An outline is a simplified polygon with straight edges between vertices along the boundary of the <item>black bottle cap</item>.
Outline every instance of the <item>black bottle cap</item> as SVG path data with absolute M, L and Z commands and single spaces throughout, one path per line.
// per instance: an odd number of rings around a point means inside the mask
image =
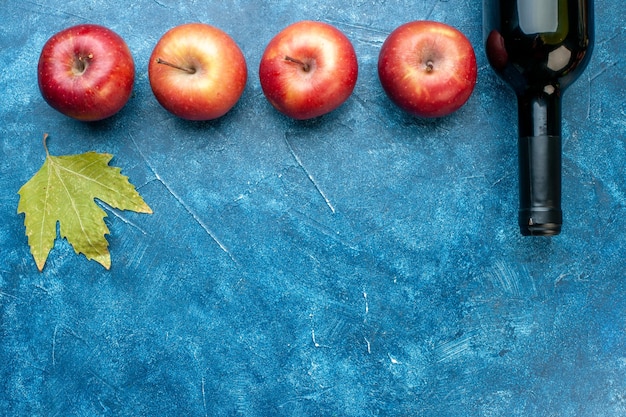
M 561 232 L 562 220 L 562 212 L 560 209 L 545 207 L 536 207 L 531 209 L 521 209 L 519 212 L 519 221 L 520 231 L 523 236 L 553 236 L 557 235 Z
M 560 233 L 562 222 L 561 197 L 561 137 L 553 135 L 538 135 L 540 136 L 521 137 L 518 143 L 519 153 L 519 191 L 520 195 L 519 218 L 520 233 L 525 236 L 552 236 Z

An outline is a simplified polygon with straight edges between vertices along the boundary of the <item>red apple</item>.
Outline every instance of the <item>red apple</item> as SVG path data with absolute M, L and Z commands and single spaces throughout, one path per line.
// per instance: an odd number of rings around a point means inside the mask
M 414 21 L 405 24 L 394 30 L 384 42 L 379 55 L 378 68 L 379 78 L 385 92 L 394 103 L 407 112 L 422 117 L 439 117 L 447 115 L 457 110 L 467 102 L 474 88 L 477 76 L 476 60 L 473 47 L 465 35 L 458 30 L 446 24 L 430 21 Z
M 278 110 L 284 114 L 295 119 L 308 119 L 320 116 L 334 110 L 347 100 L 355 86 L 358 73 L 358 64 L 354 48 L 349 40 L 340 30 L 326 23 L 311 21 L 302 21 L 289 26 L 276 35 L 268 44 L 260 61 L 259 76 L 262 89 L 269 102 Z
M 163 107 L 178 117 L 190 120 L 210 120 L 223 116 L 235 105 L 243 93 L 247 78 L 247 68 L 244 55 L 234 40 L 225 32 L 208 24 L 198 23 L 190 23 L 175 27 L 166 32 L 156 45 L 151 56 L 148 69 L 150 85 L 157 100 Z
M 90 24 L 81 24 L 66 29 L 52 36 L 45 44 L 41 52 L 38 64 L 38 78 L 39 88 L 43 97 L 49 105 L 63 114 L 82 121 L 96 121 L 112 116 L 126 104 L 132 92 L 135 74 L 134 64 L 130 50 L 122 38 L 114 32 L 102 26 Z

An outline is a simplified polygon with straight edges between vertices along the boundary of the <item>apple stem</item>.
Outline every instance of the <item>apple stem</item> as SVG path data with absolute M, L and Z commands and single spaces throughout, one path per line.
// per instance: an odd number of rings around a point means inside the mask
M 284 60 L 289 61 L 295 63 L 301 66 L 303 71 L 308 72 L 309 72 L 311 68 L 310 64 L 304 62 L 295 58 L 293 58 L 289 56 L 285 56 Z
M 82 55 L 82 54 L 77 57 L 75 61 L 75 65 L 73 69 L 74 74 L 79 75 L 83 74 L 85 71 L 89 63 L 88 61 L 92 59 L 93 59 L 93 55 L 94 54 L 90 53 L 87 55 Z
M 426 71 L 430 73 L 431 72 L 434 70 L 434 62 L 432 60 L 428 60 L 426 63 Z
M 184 71 L 190 74 L 193 74 L 197 71 L 193 68 L 182 67 L 164 60 L 160 58 L 157 58 L 156 61 L 159 64 L 167 65 L 167 66 Z

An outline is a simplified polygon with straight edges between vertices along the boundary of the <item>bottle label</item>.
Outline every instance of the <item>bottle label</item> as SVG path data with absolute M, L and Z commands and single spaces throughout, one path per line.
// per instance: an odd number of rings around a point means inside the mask
M 558 27 L 558 0 L 517 0 L 519 23 L 521 30 L 527 34 L 552 33 L 557 31 Z

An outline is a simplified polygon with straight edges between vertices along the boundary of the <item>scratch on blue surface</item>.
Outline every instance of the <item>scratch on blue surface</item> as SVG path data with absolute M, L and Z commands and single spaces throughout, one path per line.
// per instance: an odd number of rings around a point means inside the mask
M 397 358 L 393 356 L 389 353 L 387 355 L 391 363 L 391 364 L 396 365 L 401 365 L 402 363 Z
M 613 67 L 617 65 L 619 63 L 616 61 L 612 62 L 611 62 L 604 66 L 598 71 L 594 74 L 589 76 L 589 81 L 590 83 L 597 79 L 597 78 L 601 76 Z
M 205 416 L 208 416 L 207 405 L 206 398 L 205 383 L 205 379 L 206 378 L 202 377 L 201 382 L 201 391 L 202 395 L 203 409 L 205 413 Z
M 364 307 L 364 317 L 363 321 L 366 322 L 367 320 L 367 316 L 369 312 L 369 308 L 368 295 L 366 291 L 364 290 L 363 289 Z
M 304 400 L 308 401 L 312 401 L 316 400 L 323 395 L 330 393 L 334 388 L 332 387 L 326 387 L 318 391 L 300 395 L 296 398 L 290 399 L 283 403 L 277 406 L 280 408 L 283 408 L 289 404 L 303 401 Z
M 58 332 L 59 324 L 55 325 L 52 340 L 52 346 L 51 353 L 52 367 L 56 366 L 56 359 L 55 355 L 56 351 L 56 341 Z
M 0 291 L 0 297 L 6 297 L 11 298 L 15 300 L 20 300 L 19 297 L 16 296 L 5 292 L 4 291 Z
M 327 22 L 336 26 L 342 29 L 348 29 L 357 33 L 356 34 L 355 38 L 365 44 L 368 44 L 379 48 L 389 34 L 389 31 L 385 29 L 374 27 L 356 23 L 339 21 L 327 19 Z
M 314 314 L 310 314 L 311 324 L 311 340 L 315 348 L 328 348 L 331 346 L 327 345 L 323 345 L 319 343 L 318 343 L 315 331 L 315 327 L 313 322 L 314 316 Z
M 335 208 L 329 199 L 319 185 L 315 179 L 302 162 L 300 158 L 296 153 L 286 136 L 285 135 L 284 139 L 292 156 L 293 156 L 300 168 L 302 169 L 317 191 L 322 197 L 327 205 L 330 209 L 332 213 L 335 213 Z
M 433 2 L 432 6 L 424 20 L 429 20 L 431 17 L 436 7 L 439 2 L 439 0 L 437 0 Z
M 25 3 L 35 6 L 42 10 L 38 10 L 28 9 L 31 11 L 39 13 L 48 15 L 53 14 L 60 14 L 68 16 L 76 17 L 86 21 L 89 19 L 81 15 L 69 12 L 64 10 L 56 9 L 50 7 L 44 4 L 39 3 L 30 1 L 28 1 Z
M 520 295 L 519 281 L 519 277 L 517 273 L 508 265 L 500 261 L 497 261 L 495 267 L 495 268 L 491 276 L 495 284 L 499 287 L 506 293 L 516 296 Z
M 359 247 L 352 242 L 361 239 L 361 236 L 351 240 L 344 238 L 334 230 L 322 224 L 318 221 L 310 216 L 306 215 L 306 214 L 296 210 L 291 210 L 287 213 L 301 223 L 309 226 L 323 235 L 330 238 L 344 247 L 353 251 L 358 251 Z
M 211 238 L 231 259 L 231 260 L 237 264 L 239 263 L 232 253 L 221 241 L 214 233 L 202 220 L 195 212 L 192 208 L 188 206 L 182 198 L 163 180 L 139 147 L 136 142 L 133 136 L 129 135 L 139 153 L 146 164 L 155 177 L 156 180 L 160 182 L 175 199 L 192 217 L 196 223 L 198 223 L 202 228 Z
M 465 336 L 449 341 L 443 343 L 437 347 L 435 351 L 437 358 L 437 362 L 441 362 L 448 361 L 452 360 L 459 356 L 463 355 L 463 353 L 471 348 L 472 335 L 465 335 Z
M 501 260 L 495 262 L 492 270 L 487 274 L 495 287 L 500 289 L 506 294 L 516 298 L 527 296 L 532 296 L 536 295 L 536 290 L 534 282 L 527 272 L 522 268 L 521 272 L 523 273 L 524 279 L 520 275 L 520 271 L 516 270 L 513 266 Z
M 107 211 L 115 216 L 125 223 L 135 228 L 140 231 L 143 235 L 147 235 L 147 232 L 135 223 L 131 221 L 117 210 L 112 208 L 109 206 L 105 204 L 101 204 L 101 206 L 103 206 L 108 209 Z

